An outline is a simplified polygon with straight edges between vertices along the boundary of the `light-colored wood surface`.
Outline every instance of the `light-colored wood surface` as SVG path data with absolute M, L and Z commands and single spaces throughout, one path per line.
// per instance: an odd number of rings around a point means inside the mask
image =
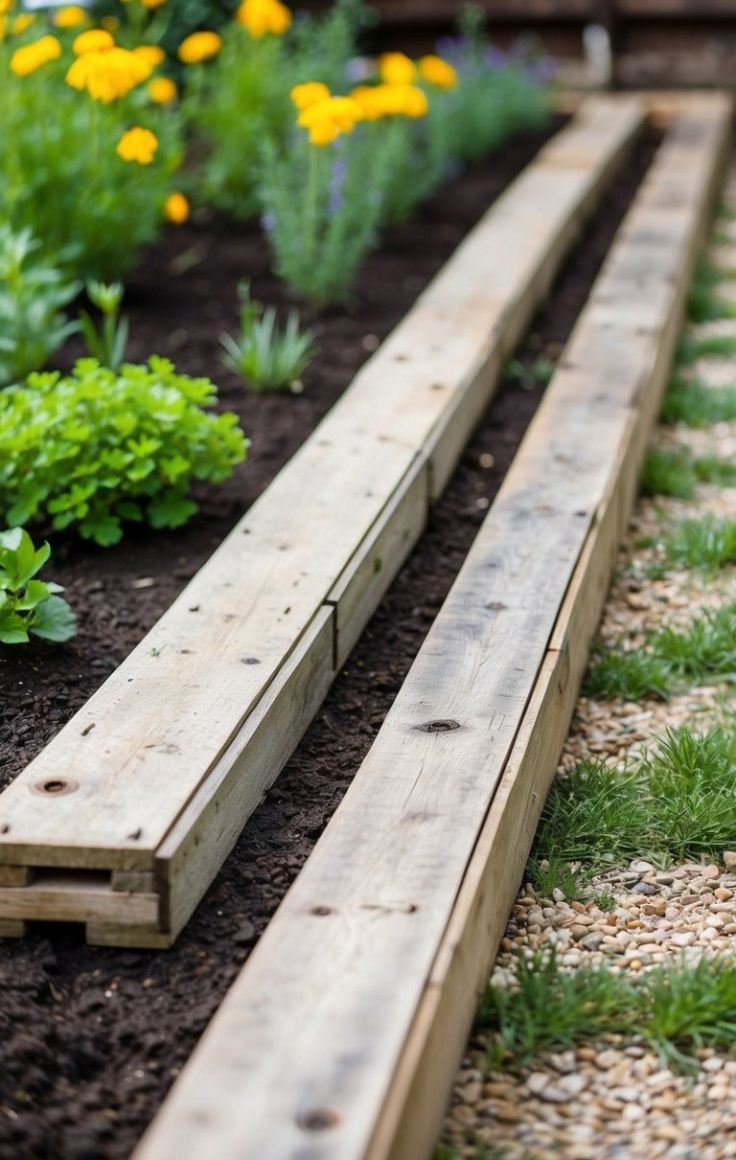
M 112 920 L 132 925 L 157 923 L 158 919 L 159 898 L 157 894 L 113 892 L 109 882 L 93 883 L 83 872 L 76 876 L 72 873 L 60 877 L 52 872 L 45 874 L 39 871 L 34 875 L 32 883 L 25 887 L 5 888 L 0 892 L 0 920 L 48 920 L 71 922 L 101 921 Z
M 715 99 L 706 109 L 678 119 L 626 222 L 526 438 L 450 595 L 349 792 L 135 1155 L 137 1160 L 217 1156 L 219 1160 L 308 1157 L 312 1160 L 420 1160 L 429 1153 L 482 977 L 502 929 L 525 859 L 546 785 L 555 766 L 636 475 L 645 435 L 661 390 L 696 246 L 724 149 L 730 104 Z M 648 246 L 652 275 L 623 274 L 630 250 Z M 657 229 L 640 231 L 636 215 L 664 205 Z M 640 327 L 635 306 L 646 312 L 653 294 L 659 309 Z M 685 181 L 677 141 L 690 140 Z M 622 320 L 610 316 L 618 300 Z
M 643 120 L 637 98 L 593 98 L 561 136 L 573 159 L 568 165 L 541 159 L 530 166 L 479 223 L 316 431 L 133 653 L 42 753 L 0 797 L 0 858 L 11 863 L 147 870 L 174 823 L 233 744 L 352 559 L 356 557 L 416 460 L 443 430 L 445 416 L 457 414 L 470 387 L 483 380 L 482 398 L 488 399 L 509 331 L 519 332 L 537 300 L 540 265 L 549 279 L 548 250 L 580 219 L 614 162 L 620 160 Z M 453 446 L 443 454 L 443 479 L 458 456 L 463 438 L 456 434 Z M 43 793 L 43 785 L 66 781 L 69 793 Z M 544 196 L 543 213 L 531 202 Z

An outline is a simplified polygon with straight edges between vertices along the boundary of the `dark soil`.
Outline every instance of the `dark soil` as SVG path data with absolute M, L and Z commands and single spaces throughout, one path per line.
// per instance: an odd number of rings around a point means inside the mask
M 447 592 L 538 403 L 542 388 L 531 372 L 510 377 L 485 417 L 422 540 L 368 627 L 310 731 L 240 838 L 238 845 L 173 950 L 157 953 L 87 948 L 78 927 L 39 927 L 25 941 L 5 942 L 0 950 L 0 1158 L 86 1160 L 128 1156 L 348 787 Z M 75 643 L 55 652 L 35 648 L 1 661 L 0 752 L 6 782 L 31 758 L 131 648 L 346 386 L 374 343 L 388 332 L 477 217 L 531 156 L 542 138 L 519 140 L 487 164 L 447 186 L 419 221 L 397 230 L 366 268 L 353 310 L 321 320 L 320 357 L 308 374 L 303 397 L 248 397 L 223 373 L 223 400 L 241 413 L 254 447 L 250 461 L 229 486 L 203 495 L 201 515 L 186 530 L 164 537 L 137 533 L 116 550 L 92 550 L 59 543 L 54 571 L 80 613 L 81 631 Z M 174 356 L 181 370 L 204 374 L 214 366 L 217 335 L 234 321 L 235 282 L 248 272 L 257 298 L 283 301 L 283 292 L 268 278 L 266 250 L 253 232 L 235 234 L 195 228 L 171 237 L 152 255 L 130 290 L 135 358 L 154 350 Z M 528 369 L 539 355 L 557 357 L 655 146 L 645 141 L 611 191 L 536 322 L 521 359 Z M 203 259 L 183 277 L 171 270 L 177 255 L 193 248 Z

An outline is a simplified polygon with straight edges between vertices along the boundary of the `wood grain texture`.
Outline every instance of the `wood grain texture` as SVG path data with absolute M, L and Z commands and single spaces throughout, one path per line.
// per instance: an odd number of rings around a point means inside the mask
M 547 251 L 580 214 L 614 161 L 620 159 L 642 123 L 642 106 L 634 99 L 593 98 L 560 136 L 575 158 L 568 164 L 534 163 L 491 208 L 311 437 L 132 654 L 30 766 L 0 796 L 0 858 L 7 862 L 152 871 L 155 853 L 176 820 L 231 746 L 371 530 L 416 458 L 443 428 L 443 417 L 457 413 L 466 394 L 480 381 L 487 399 L 509 331 L 523 325 L 535 303 L 540 266 L 548 279 Z M 63 779 L 73 788 L 66 794 L 43 794 L 44 783 Z M 531 204 L 544 192 L 544 212 Z M 455 445 L 446 467 L 461 449 Z
M 420 1159 L 428 1155 L 480 982 L 501 931 L 526 857 L 543 791 L 557 760 L 627 503 L 631 503 L 645 425 L 654 415 L 689 274 L 726 141 L 730 104 L 718 101 L 677 123 L 635 202 L 520 451 L 435 624 L 354 783 L 139 1149 L 135 1160 L 217 1155 L 219 1160 L 307 1157 L 311 1160 Z M 629 252 L 646 244 L 657 275 L 625 274 Z M 636 215 L 663 204 L 661 228 L 640 232 Z M 576 644 L 550 648 L 563 609 Z M 632 305 L 646 309 L 654 292 L 659 312 L 641 326 Z M 678 142 L 690 139 L 686 181 L 681 180 Z M 616 299 L 622 308 L 620 321 L 610 314 Z

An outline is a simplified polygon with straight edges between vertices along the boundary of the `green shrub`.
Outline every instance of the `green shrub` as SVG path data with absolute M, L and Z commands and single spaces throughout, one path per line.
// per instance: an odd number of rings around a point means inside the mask
M 53 642 L 63 642 L 76 634 L 76 624 L 74 614 L 68 604 L 59 594 L 64 589 L 52 582 L 44 582 L 35 578 L 50 556 L 50 549 L 47 543 L 37 550 L 25 529 L 15 528 L 0 533 L 0 644 L 28 644 L 29 634 Z
M 208 379 L 193 379 L 177 374 L 171 362 L 154 356 L 146 366 L 125 365 L 117 375 L 92 359 L 80 359 L 71 374 L 45 373 L 33 374 L 25 385 L 7 389 L 0 414 L 0 518 L 13 527 L 45 519 L 55 530 L 75 526 L 82 536 L 105 546 L 120 540 L 124 521 L 147 521 L 155 528 L 175 528 L 185 523 L 198 508 L 188 494 L 191 480 L 224 481 L 246 455 L 247 443 L 233 413 L 211 414 L 202 409 L 215 403 L 216 389 Z
M 26 229 L 16 232 L 6 225 L 0 225 L 0 387 L 21 379 L 31 372 L 44 366 L 48 358 L 78 326 L 66 319 L 61 310 L 79 291 L 79 284 L 66 280 L 61 272 L 44 263 L 37 255 L 39 244 Z

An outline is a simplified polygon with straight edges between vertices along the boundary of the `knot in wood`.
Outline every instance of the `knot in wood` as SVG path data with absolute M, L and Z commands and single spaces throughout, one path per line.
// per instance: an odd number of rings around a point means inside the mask
M 329 1108 L 318 1108 L 314 1109 L 310 1109 L 300 1114 L 297 1118 L 298 1125 L 305 1130 L 315 1132 L 327 1130 L 335 1127 L 340 1123 L 341 1119 L 339 1114 L 335 1109 Z
M 34 791 L 45 796 L 60 796 L 64 794 L 73 793 L 79 788 L 78 783 L 70 779 L 60 777 L 56 778 L 48 778 L 35 783 L 33 787 Z
M 436 719 L 414 727 L 419 731 L 431 733 L 442 733 L 456 730 L 461 728 L 460 723 L 452 719 Z

